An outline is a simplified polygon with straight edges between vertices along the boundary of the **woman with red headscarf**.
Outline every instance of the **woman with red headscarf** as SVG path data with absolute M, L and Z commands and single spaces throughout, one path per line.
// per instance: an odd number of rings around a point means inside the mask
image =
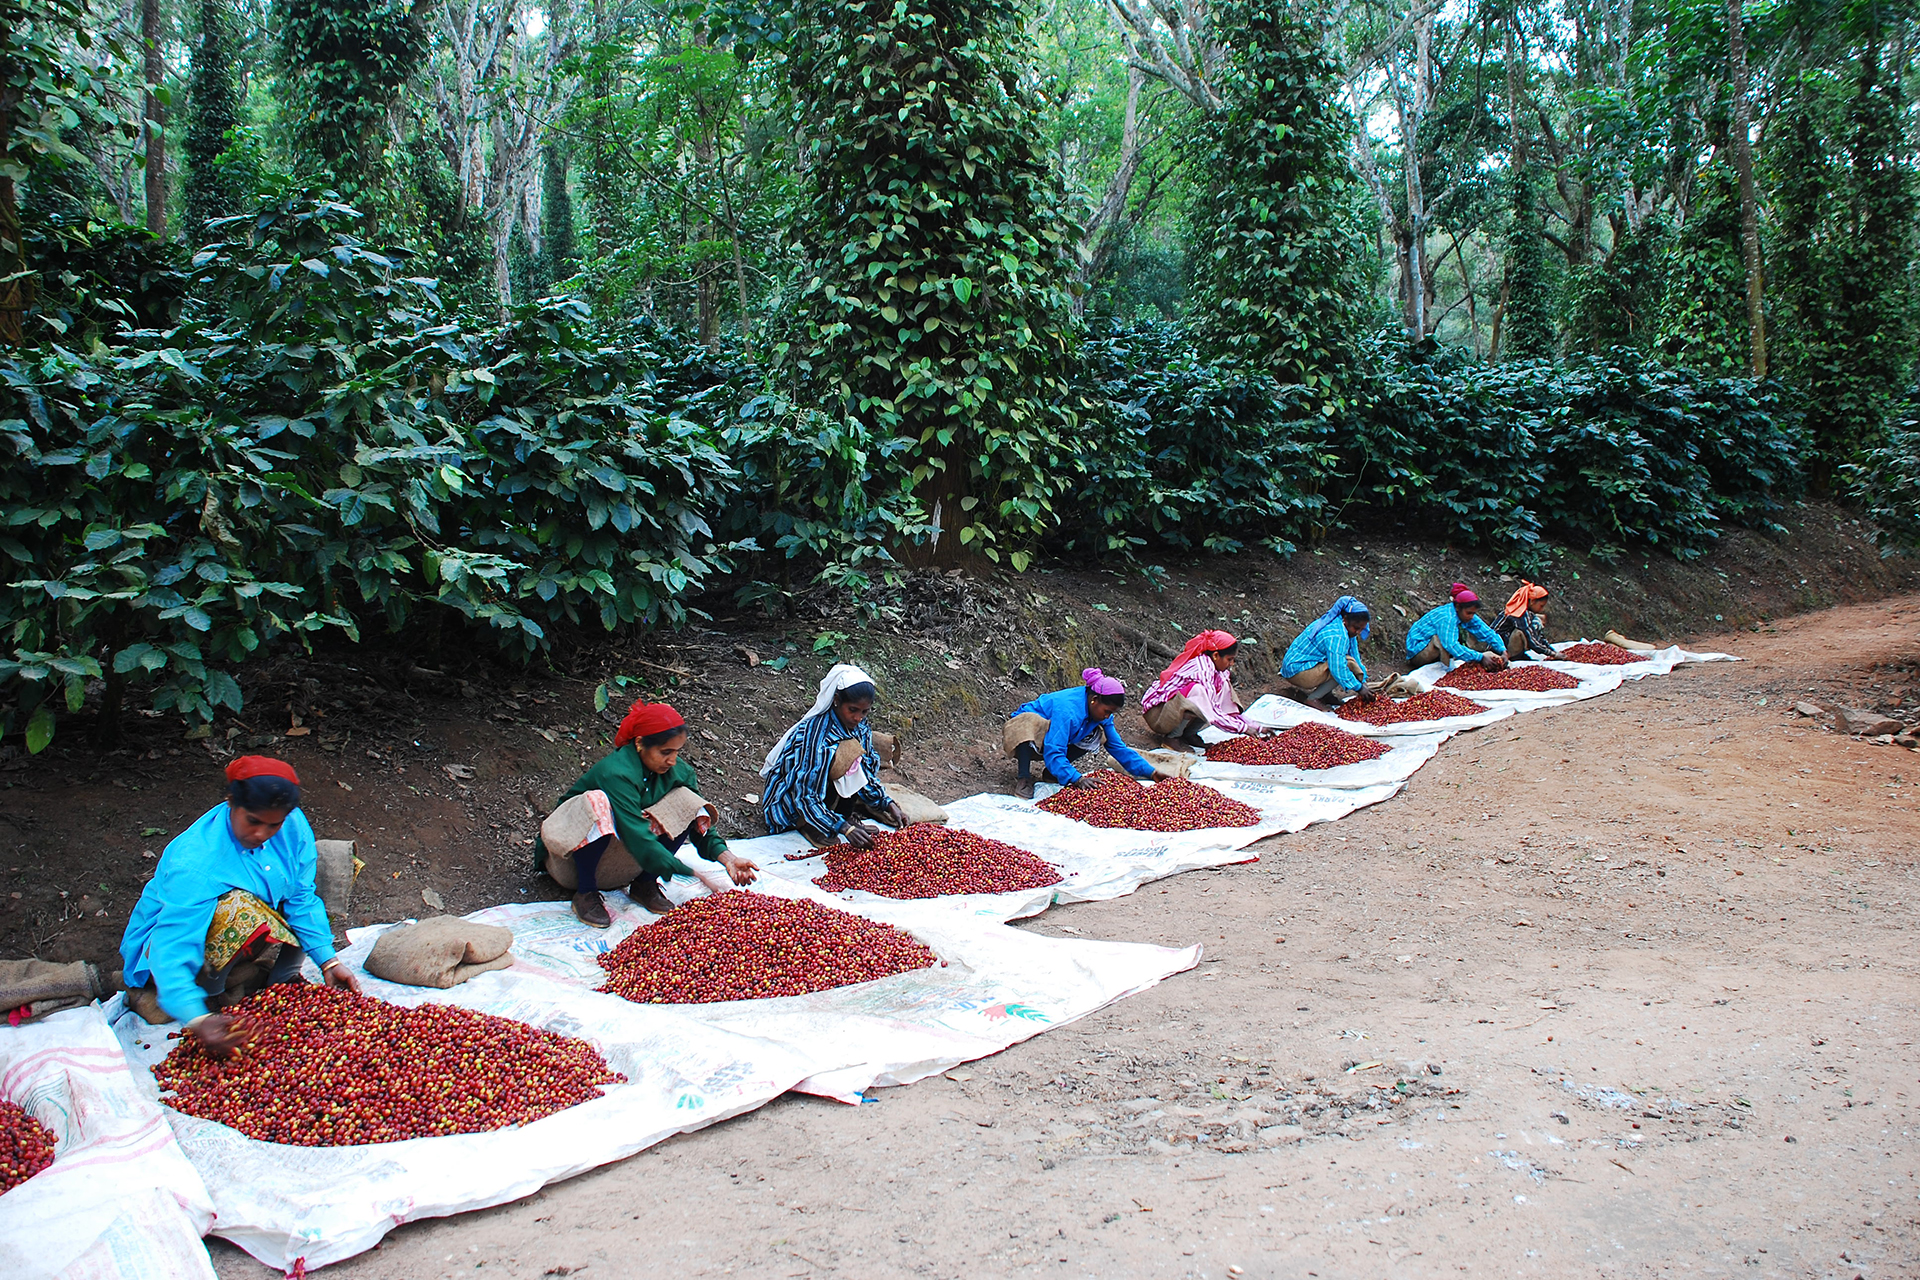
M 1205 746 L 1199 732 L 1210 724 L 1233 734 L 1260 734 L 1266 731 L 1245 720 L 1230 681 L 1240 642 L 1224 630 L 1206 630 L 1193 637 L 1142 697 L 1142 714 L 1150 730 L 1169 743 L 1196 749 Z
M 1450 601 L 1431 610 L 1414 622 L 1406 638 L 1405 649 L 1408 666 L 1415 669 L 1433 662 L 1479 661 L 1493 671 L 1508 666 L 1504 641 L 1479 615 L 1480 598 L 1463 583 L 1453 583 L 1450 592 Z M 1483 646 L 1486 652 L 1476 652 L 1463 643 L 1461 636 L 1463 630 Z
M 300 806 L 300 778 L 289 763 L 265 756 L 244 756 L 227 764 L 227 797 L 167 845 L 128 922 L 121 948 L 128 1005 L 150 1024 L 178 1021 L 214 1056 L 223 1058 L 252 1039 L 244 1019 L 218 1011 L 269 984 L 300 981 L 304 960 L 315 960 L 327 984 L 357 992 L 357 980 L 336 956 L 330 924 L 316 888 L 317 847 L 311 828 Z
M 623 887 L 646 911 L 663 915 L 673 907 L 660 888 L 662 879 L 696 874 L 675 855 L 689 843 L 702 857 L 723 866 L 735 884 L 751 884 L 757 872 L 755 864 L 730 852 L 712 827 L 718 811 L 698 795 L 698 776 L 680 756 L 687 739 L 686 721 L 670 706 L 638 700 L 615 732 L 614 750 L 580 776 L 545 823 L 536 845 L 536 866 L 573 893 L 574 915 L 593 928 L 607 928 L 611 922 L 600 892 Z

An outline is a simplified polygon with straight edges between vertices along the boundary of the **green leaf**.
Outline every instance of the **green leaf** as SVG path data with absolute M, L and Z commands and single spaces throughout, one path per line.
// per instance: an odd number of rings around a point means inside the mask
M 30 754 L 38 754 L 43 751 L 53 738 L 55 731 L 55 716 L 47 705 L 42 703 L 34 712 L 29 721 L 25 734 L 26 744 Z

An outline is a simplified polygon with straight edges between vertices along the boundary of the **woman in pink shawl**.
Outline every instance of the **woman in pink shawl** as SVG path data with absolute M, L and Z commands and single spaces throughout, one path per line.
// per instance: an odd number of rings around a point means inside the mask
M 1169 745 L 1198 749 L 1205 744 L 1199 734 L 1208 724 L 1234 734 L 1265 734 L 1266 730 L 1245 720 L 1230 680 L 1239 642 L 1234 636 L 1222 630 L 1207 630 L 1192 638 L 1142 698 L 1142 711 L 1148 727 Z

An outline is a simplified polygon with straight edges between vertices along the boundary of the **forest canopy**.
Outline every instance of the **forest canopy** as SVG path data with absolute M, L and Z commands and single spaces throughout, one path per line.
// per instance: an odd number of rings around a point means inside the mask
M 43 748 L 61 708 L 134 697 L 193 719 L 242 703 L 234 669 L 273 642 L 406 629 L 479 628 L 531 656 L 568 630 L 676 624 L 713 592 L 776 613 L 823 589 L 875 610 L 904 562 L 1027 567 L 1037 555 L 1101 557 L 1152 572 L 1155 559 L 1263 545 L 1286 551 L 1342 527 L 1404 529 L 1480 545 L 1506 567 L 1536 568 L 1556 544 L 1698 556 L 1728 524 L 1764 527 L 1808 488 L 1867 508 L 1891 542 L 1920 537 L 1920 411 L 1914 403 L 1914 11 L 1848 0 L 1351 0 L 1283 5 L 1243 0 L 715 0 L 706 4 L 486 0 L 0 0 L 0 448 L 0 547 L 16 566 L 0 596 L 8 730 Z

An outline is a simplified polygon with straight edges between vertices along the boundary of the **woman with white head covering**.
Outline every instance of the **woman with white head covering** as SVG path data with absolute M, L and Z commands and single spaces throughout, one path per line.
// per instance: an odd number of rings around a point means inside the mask
M 863 849 L 872 845 L 872 830 L 860 820 L 863 816 L 901 828 L 907 824 L 903 813 L 878 780 L 879 765 L 867 719 L 877 695 L 871 676 L 855 666 L 838 664 L 821 680 L 818 696 L 806 716 L 787 731 L 766 757 L 761 773 L 767 779 L 762 814 L 770 834 L 797 830 L 818 846 L 843 837 L 850 846 Z

